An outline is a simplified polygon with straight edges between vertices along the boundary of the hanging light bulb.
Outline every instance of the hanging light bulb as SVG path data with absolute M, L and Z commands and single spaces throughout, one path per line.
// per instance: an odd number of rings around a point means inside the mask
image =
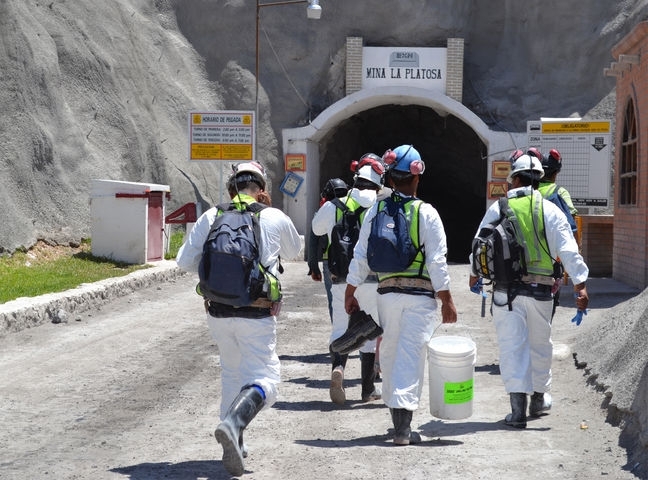
M 310 19 L 320 19 L 321 17 L 322 9 L 320 5 L 319 4 L 319 0 L 309 0 L 309 5 L 307 8 L 307 18 Z

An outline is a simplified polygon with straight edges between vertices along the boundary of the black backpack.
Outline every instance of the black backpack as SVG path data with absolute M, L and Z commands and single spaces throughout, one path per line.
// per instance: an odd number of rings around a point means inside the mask
M 373 219 L 367 249 L 367 258 L 368 264 L 372 271 L 388 273 L 405 271 L 414 261 L 420 249 L 415 246 L 409 232 L 409 226 L 404 210 L 409 202 L 401 201 L 395 201 L 391 196 L 378 203 L 376 215 Z M 422 201 L 415 198 L 415 215 L 417 215 Z
M 262 296 L 265 277 L 260 264 L 258 242 L 260 232 L 257 213 L 267 206 L 256 202 L 251 204 L 245 204 L 245 210 L 238 210 L 234 203 L 218 205 L 219 213 L 211 226 L 209 234 L 203 248 L 203 253 L 199 266 L 199 292 L 208 300 L 237 307 L 248 306 Z
M 472 266 L 479 276 L 487 280 L 506 286 L 519 282 L 526 273 L 526 244 L 515 214 L 509 205 L 507 196 L 499 198 L 500 219 L 481 228 L 477 235 L 473 240 L 472 247 Z
M 329 201 L 334 204 L 342 213 L 340 217 L 332 229 L 330 236 L 330 243 L 328 249 L 328 265 L 330 273 L 337 277 L 345 278 L 348 273 L 348 269 L 353 255 L 353 250 L 358 240 L 361 225 L 360 222 L 360 216 L 365 211 L 365 207 L 358 207 L 355 211 L 351 211 L 346 204 L 342 202 L 339 198 L 335 198 Z

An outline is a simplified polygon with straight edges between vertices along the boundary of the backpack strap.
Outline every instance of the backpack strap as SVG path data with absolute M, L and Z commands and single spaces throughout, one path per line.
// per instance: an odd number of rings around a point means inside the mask
M 542 248 L 551 258 L 553 262 L 553 272 L 552 277 L 555 279 L 559 279 L 563 277 L 564 273 L 564 267 L 561 261 L 558 256 L 554 257 L 548 249 L 548 242 L 546 234 L 546 228 L 543 230 L 544 240 L 547 248 L 545 249 L 544 245 L 541 242 L 540 244 Z M 547 199 L 555 192 L 557 196 L 559 196 L 560 187 L 554 183 L 555 187 L 545 198 L 543 195 L 543 199 Z M 544 208 L 541 213 L 544 217 Z M 571 215 L 571 212 L 568 213 Z
M 499 206 L 500 210 L 500 222 L 505 218 L 511 218 L 511 216 L 515 216 L 515 214 L 511 208 L 508 201 L 508 197 L 505 195 L 498 199 Z M 517 296 L 522 285 L 518 282 L 512 282 L 507 285 L 507 300 L 508 310 L 512 312 L 512 302 Z
M 419 277 L 422 276 L 425 265 L 425 250 L 423 246 L 421 246 L 420 231 L 420 223 L 419 218 L 420 208 L 423 203 L 423 201 L 417 198 L 412 198 L 414 199 L 409 200 L 403 204 L 403 209 L 411 202 L 415 202 L 413 209 L 414 213 L 417 217 L 417 226 L 416 241 L 417 257 L 419 252 L 420 252 L 422 256 L 419 269 Z M 413 217 L 410 221 L 414 221 Z M 415 239 L 412 239 L 413 244 Z
M 359 207 L 352 212 L 347 204 L 343 202 L 337 197 L 329 201 L 332 203 L 342 212 L 342 218 L 346 214 L 351 214 L 355 216 L 360 222 L 362 213 L 367 209 L 361 206 L 357 206 Z M 336 211 L 336 224 L 338 220 Z
M 258 202 L 254 202 L 250 204 L 244 203 L 247 211 L 252 212 L 253 224 L 255 239 L 258 247 L 259 243 L 259 240 L 261 236 L 260 226 L 259 221 L 259 217 L 258 213 L 269 206 Z M 270 273 L 268 268 L 259 261 L 260 268 L 264 272 Z M 278 258 L 278 271 L 282 272 L 283 268 L 281 264 L 280 258 Z
M 330 202 L 335 205 L 338 210 L 339 208 L 342 212 L 346 212 L 349 209 L 347 205 L 340 200 L 341 199 L 337 197 L 332 199 L 331 198 Z
M 235 204 L 233 202 L 229 202 L 227 203 L 223 203 L 216 205 L 216 208 L 221 212 L 229 211 L 237 209 Z
M 268 207 L 267 205 L 257 202 L 248 203 L 246 202 L 242 202 L 238 204 L 239 205 L 244 205 L 246 210 L 253 212 L 259 212 L 264 209 Z M 216 208 L 221 211 L 226 211 L 239 210 L 236 202 L 226 202 L 228 203 L 223 203 L 216 205 Z
M 264 209 L 268 207 L 268 206 L 262 203 L 258 202 L 254 202 L 250 204 L 245 204 L 247 210 L 252 212 L 257 213 Z
M 508 216 L 512 211 L 509 205 L 507 196 L 503 196 L 498 199 L 500 214 L 500 219 L 502 219 Z

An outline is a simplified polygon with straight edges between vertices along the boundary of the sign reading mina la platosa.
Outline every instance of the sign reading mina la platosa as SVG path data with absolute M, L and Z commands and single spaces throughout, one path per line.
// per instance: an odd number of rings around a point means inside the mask
M 429 89 L 442 93 L 446 92 L 447 48 L 425 48 L 363 47 L 363 64 L 362 71 L 363 79 L 362 88 L 369 88 L 385 86 L 410 86 Z

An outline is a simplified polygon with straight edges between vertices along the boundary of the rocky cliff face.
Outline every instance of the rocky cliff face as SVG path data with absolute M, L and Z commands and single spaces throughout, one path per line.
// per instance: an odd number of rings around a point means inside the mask
M 31 246 L 39 238 L 60 242 L 75 241 L 90 234 L 89 186 L 92 178 L 169 184 L 172 194 L 169 210 L 194 200 L 209 205 L 221 199 L 222 166 L 188 164 L 187 113 L 194 109 L 254 109 L 255 84 L 255 5 L 248 0 L 127 0 L 120 2 L 52 0 L 48 1 L 0 0 L 0 198 L 0 252 Z M 596 108 L 610 118 L 614 80 L 603 76 L 602 69 L 611 62 L 611 47 L 647 14 L 646 0 L 607 2 L 592 0 L 581 2 L 537 1 L 403 0 L 398 2 L 322 0 L 323 14 L 320 21 L 306 21 L 305 5 L 285 5 L 261 8 L 259 37 L 261 101 L 258 151 L 277 179 L 282 175 L 277 138 L 282 128 L 303 125 L 344 95 L 344 48 L 346 36 L 362 36 L 366 45 L 444 46 L 447 37 L 465 38 L 465 72 L 464 103 L 495 130 L 523 131 L 528 118 L 582 114 Z
M 62 242 L 88 237 L 90 228 L 89 189 L 91 178 L 102 178 L 154 183 L 173 184 L 174 194 L 192 196 L 191 185 L 183 175 L 189 175 L 205 195 L 205 177 L 211 169 L 190 168 L 185 160 L 187 112 L 191 109 L 223 104 L 217 88 L 207 80 L 203 67 L 203 61 L 176 27 L 174 11 L 168 7 L 145 1 L 117 2 L 89 1 L 67 2 L 55 1 L 42 3 L 7 0 L 0 2 L 0 102 L 3 110 L 0 119 L 0 201 L 3 206 L 0 216 L 0 251 L 30 246 L 39 238 Z

